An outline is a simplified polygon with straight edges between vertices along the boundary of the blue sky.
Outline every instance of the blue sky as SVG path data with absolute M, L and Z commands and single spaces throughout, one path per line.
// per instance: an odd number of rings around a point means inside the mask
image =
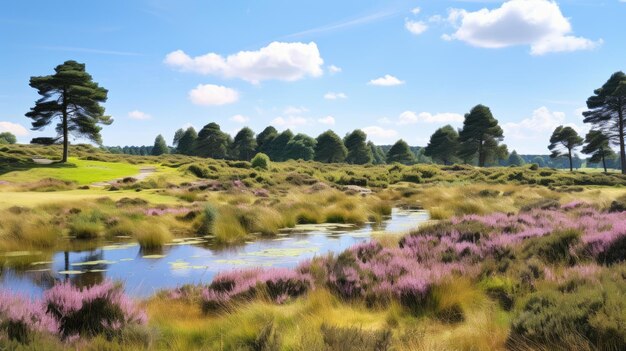
M 463 114 L 479 103 L 489 106 L 504 128 L 508 148 L 523 153 L 546 153 L 549 136 L 556 125 L 569 124 L 586 133 L 580 113 L 588 96 L 614 72 L 626 69 L 626 3 L 619 0 L 526 0 L 498 1 L 462 0 L 398 1 L 232 1 L 118 0 L 103 2 L 74 0 L 57 2 L 23 0 L 0 3 L 0 131 L 13 131 L 23 143 L 34 137 L 53 135 L 53 128 L 40 132 L 30 131 L 30 121 L 24 116 L 38 96 L 28 85 L 29 76 L 50 74 L 57 65 L 70 58 L 85 63 L 95 80 L 110 91 L 105 110 L 116 120 L 102 132 L 105 145 L 132 145 L 151 144 L 158 133 L 170 141 L 176 128 L 192 125 L 198 129 L 210 122 L 218 122 L 230 134 L 247 125 L 258 132 L 269 124 L 314 136 L 329 128 L 341 134 L 362 127 L 377 144 L 390 144 L 401 137 L 413 145 L 425 145 L 431 133 L 446 123 L 461 127 Z

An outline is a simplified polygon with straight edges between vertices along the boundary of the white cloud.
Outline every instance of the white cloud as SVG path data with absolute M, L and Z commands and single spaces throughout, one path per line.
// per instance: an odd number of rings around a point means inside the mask
M 339 92 L 329 92 L 324 95 L 324 98 L 328 100 L 347 99 L 347 95 L 345 93 Z
M 532 117 L 526 118 L 519 122 L 512 122 L 504 123 L 502 126 L 504 133 L 507 138 L 520 139 L 533 139 L 539 134 L 551 133 L 558 126 L 564 124 L 566 116 L 564 112 L 551 111 L 546 107 L 541 107 L 533 111 Z
M 399 115 L 398 120 L 396 124 L 401 125 L 415 124 L 420 122 L 425 123 L 436 123 L 440 124 L 451 123 L 458 123 L 463 122 L 464 116 L 460 114 L 454 113 L 442 113 L 432 114 L 428 112 L 422 112 L 418 114 L 412 111 L 405 111 Z
M 377 120 L 378 123 L 383 124 L 390 124 L 392 123 L 391 119 L 390 119 L 387 117 L 382 117 Z
M 215 53 L 209 53 L 201 56 L 191 57 L 181 50 L 173 51 L 166 56 L 164 63 L 180 70 L 208 75 L 215 75 L 227 78 L 238 78 L 255 84 L 265 80 L 274 80 L 293 81 L 301 79 L 307 76 L 316 77 L 323 75 L 322 65 L 324 61 L 321 57 L 316 43 L 312 42 L 307 44 L 299 42 L 272 42 L 267 46 L 255 51 L 243 51 L 224 57 Z
M 421 12 L 421 8 L 420 7 L 416 7 L 412 9 L 411 12 L 412 14 L 417 15 Z
M 462 9 L 453 9 L 449 11 L 448 21 L 456 27 L 456 32 L 442 36 L 443 40 L 460 40 L 477 47 L 488 48 L 501 48 L 518 45 L 530 45 L 532 55 L 541 55 L 553 52 L 567 52 L 593 49 L 602 44 L 602 40 L 594 41 L 586 38 L 573 36 L 571 23 L 562 13 L 557 3 L 549 0 L 511 0 L 504 3 L 498 8 L 490 10 L 485 8 L 474 12 L 469 12 Z
M 424 22 L 422 21 L 418 21 L 406 20 L 405 23 L 405 28 L 411 33 L 415 35 L 419 35 L 423 33 L 428 29 L 428 25 Z
M 238 114 L 231 117 L 230 120 L 236 123 L 240 123 L 242 124 L 247 122 L 251 119 L 249 117 L 239 114 Z
M 340 73 L 342 70 L 343 69 L 335 65 L 331 65 L 328 67 L 328 71 L 332 74 Z
M 383 141 L 387 141 L 396 137 L 397 137 L 398 133 L 396 130 L 390 129 L 385 129 L 381 127 L 377 126 L 369 126 L 361 129 L 368 135 L 368 137 L 372 140 L 376 142 Z
M 295 128 L 299 126 L 305 125 L 309 122 L 306 118 L 298 116 L 289 116 L 285 117 L 278 117 L 272 120 L 271 123 L 273 125 L 284 128 Z
M 317 120 L 319 123 L 327 125 L 334 125 L 335 123 L 335 118 L 332 116 L 327 116 L 322 118 L 321 118 Z
M 306 107 L 302 106 L 296 107 L 298 106 L 288 106 L 284 109 L 283 114 L 288 115 L 298 115 L 309 111 Z
M 129 111 L 128 115 L 131 119 L 142 120 L 147 120 L 152 118 L 152 116 L 151 115 L 141 111 L 137 110 L 134 110 L 130 112 Z
M 387 74 L 385 76 L 369 81 L 368 85 L 383 86 L 395 86 L 404 84 L 405 82 L 400 80 L 394 76 Z
M 1 121 L 0 124 L 0 132 L 9 132 L 17 136 L 25 136 L 29 134 L 29 131 L 24 127 L 20 124 L 6 121 Z
M 222 86 L 210 84 L 201 84 L 189 92 L 189 97 L 192 102 L 197 105 L 223 105 L 233 103 L 237 101 L 239 97 L 239 95 L 237 91 L 233 89 Z

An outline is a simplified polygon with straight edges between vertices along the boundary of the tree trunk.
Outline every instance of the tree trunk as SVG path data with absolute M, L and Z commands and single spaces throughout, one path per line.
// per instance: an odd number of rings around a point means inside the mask
M 605 175 L 607 172 L 607 168 L 606 164 L 605 157 L 606 156 L 602 155 L 602 162 L 604 170 Z
M 572 154 L 572 150 L 570 149 L 568 149 L 568 155 L 570 167 L 570 172 L 573 172 Z
M 66 92 L 64 89 L 63 94 L 62 110 L 62 114 L 63 122 L 62 120 L 63 136 L 63 154 L 61 162 L 65 163 L 68 159 L 68 122 L 67 109 L 66 96 Z
M 69 271 L 70 265 L 69 257 L 69 253 L 68 251 L 64 251 L 64 265 L 65 271 Z M 69 279 L 69 274 L 65 274 L 65 281 L 68 281 Z
M 619 128 L 619 153 L 620 165 L 622 169 L 622 174 L 626 174 L 626 151 L 624 147 L 624 112 L 622 108 L 621 97 L 618 105 L 617 114 L 619 118 L 618 124 Z

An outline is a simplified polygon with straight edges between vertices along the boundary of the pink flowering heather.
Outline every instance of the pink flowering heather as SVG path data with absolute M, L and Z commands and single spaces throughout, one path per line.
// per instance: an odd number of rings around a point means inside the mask
M 135 324 L 141 325 L 147 323 L 147 318 L 144 312 L 138 309 L 136 305 L 124 294 L 121 287 L 107 281 L 88 288 L 77 288 L 68 283 L 58 284 L 44 293 L 43 299 L 47 308 L 47 312 L 59 322 L 59 331 L 63 338 L 76 334 L 84 334 L 93 335 L 101 333 L 112 334 L 118 332 L 125 326 Z
M 39 301 L 32 301 L 7 291 L 0 291 L 0 332 L 6 332 L 9 339 L 16 340 L 20 342 L 26 342 L 31 334 L 35 332 L 50 333 L 55 334 L 59 329 L 57 321 L 46 313 L 45 306 Z

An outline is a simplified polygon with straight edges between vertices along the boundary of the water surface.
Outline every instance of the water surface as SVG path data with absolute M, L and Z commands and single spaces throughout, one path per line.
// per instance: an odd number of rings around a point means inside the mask
M 110 243 L 90 250 L 70 252 L 56 252 L 41 262 L 31 262 L 21 269 L 6 268 L 0 271 L 0 286 L 34 296 L 38 295 L 58 281 L 69 280 L 80 286 L 109 279 L 123 282 L 127 293 L 139 297 L 146 297 L 161 289 L 172 288 L 186 284 L 209 283 L 217 272 L 230 269 L 252 267 L 293 267 L 303 260 L 333 252 L 340 252 L 355 244 L 369 240 L 375 233 L 387 235 L 403 233 L 428 220 L 428 214 L 423 211 L 413 211 L 394 209 L 392 215 L 379 224 L 367 224 L 361 227 L 338 224 L 300 225 L 271 239 L 260 239 L 234 247 L 216 248 L 204 240 L 196 238 L 180 239 L 156 252 L 143 252 L 137 244 L 132 242 Z M 11 254 L 28 256 L 27 252 Z

